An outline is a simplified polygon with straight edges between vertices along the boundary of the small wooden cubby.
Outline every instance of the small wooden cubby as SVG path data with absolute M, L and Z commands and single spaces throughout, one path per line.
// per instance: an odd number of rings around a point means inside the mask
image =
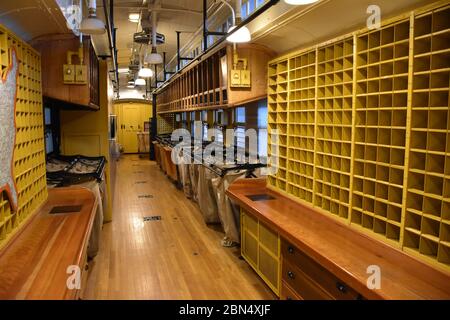
M 213 52 L 206 55 L 185 68 L 165 85 L 156 91 L 157 99 L 157 113 L 169 113 L 191 111 L 210 109 L 221 109 L 248 102 L 259 100 L 265 97 L 267 93 L 267 76 L 266 69 L 259 67 L 266 64 L 274 56 L 273 52 L 264 46 L 253 44 L 239 44 L 236 50 L 239 58 L 247 59 L 248 65 L 248 69 L 251 73 L 251 88 L 238 88 L 232 87 L 229 78 L 234 65 L 233 56 L 233 46 L 229 45 L 221 47 Z
M 450 78 L 450 7 L 444 7 L 416 16 L 414 20 L 413 80 L 411 120 L 411 135 L 405 221 L 405 231 L 403 245 L 407 248 L 445 264 L 450 264 L 450 129 L 450 111 L 449 106 Z
M 16 142 L 14 152 L 14 162 L 13 171 L 18 193 L 18 208 L 16 212 L 12 211 L 9 201 L 5 193 L 0 194 L 0 246 L 5 243 L 6 239 L 18 228 L 20 224 L 46 200 L 47 196 L 43 118 L 41 74 L 41 61 L 40 56 L 36 51 L 5 28 L 0 25 L 0 55 L 1 75 L 3 79 L 12 61 L 12 49 L 14 48 L 18 59 L 19 67 L 17 82 L 16 109 Z
M 288 113 L 288 64 L 288 60 L 284 60 L 277 63 L 270 64 L 268 68 L 268 154 L 269 158 L 278 157 L 278 164 L 270 164 L 277 168 L 277 174 L 268 177 L 271 184 L 284 191 L 287 191 L 287 165 Z M 300 151 L 290 150 L 294 153 L 300 157 Z
M 361 30 L 316 46 L 280 57 L 269 63 L 269 128 L 280 130 L 279 155 L 279 171 L 268 178 L 268 186 L 342 219 L 360 230 L 405 250 L 439 267 L 450 269 L 450 5 L 443 2 L 403 15 L 382 24 L 381 28 L 373 30 Z M 276 143 L 271 143 L 269 149 L 276 149 Z
M 315 160 L 315 190 L 314 205 L 343 218 L 347 218 L 349 213 L 350 189 L 351 155 L 352 123 L 353 88 L 353 36 L 349 38 L 318 48 L 317 75 L 318 82 L 317 87 L 316 155 Z
M 355 138 L 354 171 L 353 184 L 351 223 L 356 224 L 395 241 L 400 241 L 401 214 L 402 210 L 406 139 L 408 87 L 408 73 L 410 24 L 408 18 L 392 24 L 387 25 L 380 29 L 359 34 L 356 38 L 356 63 Z

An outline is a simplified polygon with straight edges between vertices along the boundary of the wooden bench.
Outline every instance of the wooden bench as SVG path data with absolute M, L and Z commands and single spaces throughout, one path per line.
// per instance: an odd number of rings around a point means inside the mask
M 80 299 L 87 277 L 87 246 L 97 207 L 97 200 L 92 192 L 83 188 L 58 188 L 49 190 L 49 196 L 47 201 L 22 228 L 0 252 L 0 299 Z M 69 266 L 78 266 L 80 271 L 81 289 L 69 289 L 66 282 L 73 273 L 68 273 Z M 81 206 L 80 212 L 50 213 L 53 209 L 57 211 L 72 211 Z
M 336 298 L 399 299 L 450 299 L 450 274 L 432 267 L 405 253 L 400 250 L 366 235 L 337 220 L 317 211 L 313 208 L 299 203 L 267 188 L 265 179 L 244 179 L 234 182 L 227 191 L 227 195 L 238 203 L 245 212 L 253 216 L 280 236 L 281 240 L 281 298 L 331 299 Z M 381 269 L 381 289 L 368 289 L 367 282 L 369 275 L 366 268 L 375 265 Z M 248 197 L 252 195 L 269 195 L 274 198 L 270 200 L 255 201 Z

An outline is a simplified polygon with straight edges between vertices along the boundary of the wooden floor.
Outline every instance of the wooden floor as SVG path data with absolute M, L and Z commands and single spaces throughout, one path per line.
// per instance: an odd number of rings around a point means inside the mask
M 164 175 L 155 163 L 147 160 L 141 160 L 136 156 L 125 156 L 118 163 L 113 216 L 113 222 L 105 225 L 102 235 L 100 251 L 91 268 L 87 288 L 85 294 L 85 299 L 275 299 L 272 293 L 245 262 L 239 259 L 239 248 L 225 248 L 221 246 L 222 232 L 205 224 L 196 204 L 186 198 Z M 143 216 L 162 216 L 162 221 L 143 222 Z M 152 198 L 139 198 L 149 194 Z

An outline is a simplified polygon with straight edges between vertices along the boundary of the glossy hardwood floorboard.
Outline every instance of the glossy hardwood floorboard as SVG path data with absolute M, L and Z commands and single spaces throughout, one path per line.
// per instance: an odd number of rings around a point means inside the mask
M 87 287 L 84 295 L 84 299 L 274 299 L 275 297 L 270 290 L 246 263 L 239 259 L 239 248 L 223 248 L 220 243 L 224 233 L 218 227 L 206 226 L 196 204 L 186 198 L 164 175 L 155 163 L 147 160 L 141 160 L 136 156 L 124 156 L 118 163 L 113 215 L 113 222 L 105 225 L 102 234 L 100 251 L 91 268 Z M 143 216 L 162 216 L 160 221 L 143 222 Z M 151 198 L 139 198 L 149 194 Z

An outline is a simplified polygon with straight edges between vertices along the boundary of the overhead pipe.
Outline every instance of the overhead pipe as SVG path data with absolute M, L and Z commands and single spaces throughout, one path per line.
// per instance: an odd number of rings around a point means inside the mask
M 114 0 L 110 0 L 110 11 L 108 14 L 107 4 L 107 0 L 103 0 L 104 15 L 106 20 L 107 30 L 110 52 L 113 62 L 114 70 L 111 71 L 115 73 L 114 74 L 115 82 L 118 90 L 119 90 L 119 86 L 118 65 L 117 59 L 116 38 L 116 30 L 114 27 Z
M 194 37 L 202 34 L 203 30 L 203 26 L 201 26 L 194 32 L 190 32 L 186 31 L 181 33 L 192 33 Z M 216 3 L 215 2 L 211 4 L 210 5 L 207 9 L 207 14 L 214 9 L 214 7 Z M 176 55 L 174 55 L 169 61 L 167 64 L 169 65 L 170 64 L 176 60 L 178 56 Z M 213 16 L 220 10 L 222 5 L 219 8 L 213 12 L 212 15 Z M 180 47 L 180 51 L 186 48 L 187 46 L 187 44 L 186 44 L 182 47 Z
M 208 54 L 212 51 L 214 50 L 224 42 L 228 36 L 230 36 L 236 32 L 242 27 L 245 26 L 257 18 L 263 13 L 273 6 L 277 4 L 280 0 L 269 0 L 269 1 L 265 3 L 257 10 L 244 20 L 239 23 L 236 27 L 236 28 L 229 32 L 223 37 L 216 42 L 210 47 L 208 48 L 204 51 L 197 57 L 194 60 L 200 61 L 204 56 Z M 178 71 L 174 75 L 179 74 L 181 70 L 177 70 Z M 204 25 L 205 27 L 206 23 L 204 20 L 203 27 Z M 169 83 L 170 81 L 166 82 Z
M 176 31 L 177 37 L 177 71 L 181 70 L 181 61 L 190 61 L 194 59 L 194 58 L 187 57 L 183 57 L 181 56 L 180 43 L 180 37 L 182 32 L 180 31 Z
M 171 72 L 167 71 L 166 60 L 166 52 L 163 52 L 163 67 L 164 81 L 163 81 L 164 83 L 167 79 L 167 75 L 171 75 L 175 74 L 175 72 Z M 157 77 L 157 72 L 156 75 Z

